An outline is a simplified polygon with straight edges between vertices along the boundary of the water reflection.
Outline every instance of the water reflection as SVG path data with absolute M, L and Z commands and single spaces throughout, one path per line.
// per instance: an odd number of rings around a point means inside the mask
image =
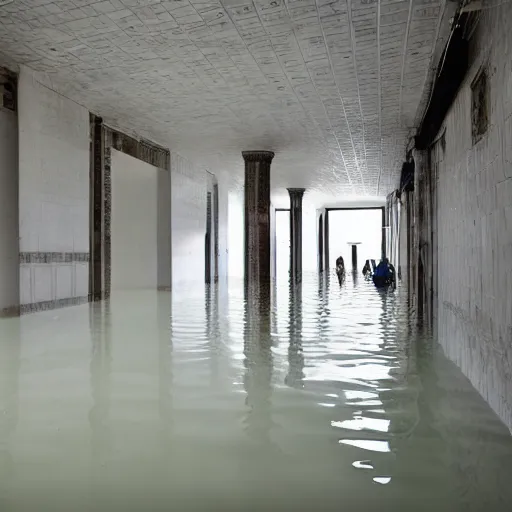
M 169 464 L 166 462 L 172 458 L 173 438 L 173 359 L 172 313 L 171 302 L 170 295 L 161 293 L 158 297 L 157 305 L 158 333 L 158 395 L 160 426 L 160 443 L 164 460 L 163 466 L 166 478 L 167 476 Z
M 270 444 L 270 431 L 272 427 L 271 401 L 273 392 L 272 383 L 273 362 L 271 330 L 270 282 L 267 287 L 263 285 L 258 287 L 258 291 L 246 292 L 246 301 L 244 315 L 244 365 L 245 369 L 244 386 L 246 397 L 247 412 L 245 422 L 248 435 L 254 439 L 266 445 Z
M 92 399 L 92 406 L 89 413 L 89 419 L 91 435 L 91 481 L 93 489 L 100 487 L 106 476 L 107 465 L 112 447 L 112 435 L 109 424 L 111 397 L 111 374 L 112 356 L 110 303 L 97 303 L 93 304 L 89 311 L 90 321 L 91 341 L 90 380 Z
M 445 359 L 431 334 L 416 329 L 400 290 L 384 293 L 363 280 L 346 279 L 342 286 L 328 273 L 321 280 L 305 274 L 302 283 L 291 290 L 287 282 L 274 284 L 271 302 L 269 289 L 248 293 L 241 283 L 224 290 L 215 286 L 187 295 L 135 291 L 112 296 L 111 302 L 34 315 L 15 321 L 0 321 L 0 464 L 1 512 L 73 510 L 117 511 L 166 510 L 177 507 L 187 510 L 273 510 L 308 509 L 387 510 L 454 511 L 507 510 L 511 502 L 512 440 L 507 430 L 455 366 Z
M 285 378 L 285 384 L 292 387 L 300 389 L 304 387 L 303 380 L 305 376 L 304 371 L 303 372 L 305 363 L 302 344 L 302 336 L 303 332 L 302 319 L 302 282 L 290 285 L 289 312 L 288 316 L 289 320 L 289 337 L 288 360 L 288 372 Z
M 0 370 L 0 509 L 6 507 L 10 497 L 10 488 L 15 475 L 15 464 L 12 452 L 13 437 L 18 423 L 19 395 L 20 352 L 21 348 L 20 341 L 20 324 L 18 319 L 6 319 L 0 323 L 0 341 L 1 345 Z

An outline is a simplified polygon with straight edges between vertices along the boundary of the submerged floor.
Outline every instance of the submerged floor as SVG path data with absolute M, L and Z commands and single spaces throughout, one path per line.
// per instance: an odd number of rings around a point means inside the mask
M 166 293 L 133 292 L 114 295 L 109 304 L 78 307 L 0 321 L 0 509 L 4 512 L 16 511 L 255 510 L 406 510 L 427 511 L 506 510 L 512 501 L 512 436 L 454 365 L 447 361 L 432 339 L 417 332 L 399 292 L 379 293 L 369 282 L 349 276 L 343 287 L 319 283 L 316 276 L 306 276 L 301 292 L 291 299 L 285 282 L 276 288 L 274 305 L 268 316 L 244 307 L 242 287 L 231 285 L 227 294 L 212 289 L 206 298 L 199 294 L 173 297 Z

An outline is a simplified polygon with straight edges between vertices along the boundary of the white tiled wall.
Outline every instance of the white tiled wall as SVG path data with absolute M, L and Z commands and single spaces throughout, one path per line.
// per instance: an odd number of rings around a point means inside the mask
M 36 81 L 29 69 L 22 67 L 19 78 L 19 224 L 20 252 L 89 252 L 89 113 L 86 109 L 62 96 Z M 46 265 L 30 265 L 30 270 L 22 267 L 20 271 L 21 303 L 54 300 L 66 291 L 72 290 L 73 296 L 83 296 L 88 294 L 87 263 L 73 264 L 64 271 L 57 273 L 56 268 L 64 263 Z M 64 275 L 71 270 L 71 285 Z
M 438 264 L 439 320 L 438 329 L 440 341 L 448 356 L 458 364 L 474 385 L 508 426 L 512 427 L 512 160 L 512 41 L 510 35 L 510 21 L 512 17 L 512 5 L 506 3 L 497 8 L 483 11 L 476 36 L 477 42 L 473 63 L 446 120 L 446 147 L 443 151 L 439 143 L 436 153 L 439 171 L 438 196 L 438 210 L 439 228 L 438 236 L 439 256 Z M 489 127 L 483 139 L 473 146 L 471 131 L 471 82 L 483 64 L 488 72 Z
M 13 112 L 0 108 L 0 311 L 6 308 L 16 307 L 19 303 L 18 256 L 18 154 L 17 115 Z

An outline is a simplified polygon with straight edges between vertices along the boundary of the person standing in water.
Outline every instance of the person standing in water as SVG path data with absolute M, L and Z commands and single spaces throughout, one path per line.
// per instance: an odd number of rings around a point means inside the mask
M 392 286 L 394 290 L 396 286 L 396 273 L 393 265 L 389 261 L 386 257 L 383 257 L 375 269 L 372 277 L 374 283 L 377 288 L 380 288 Z
M 341 285 L 345 276 L 345 272 L 344 261 L 343 257 L 341 255 L 337 258 L 336 263 L 336 272 L 338 279 L 340 285 Z

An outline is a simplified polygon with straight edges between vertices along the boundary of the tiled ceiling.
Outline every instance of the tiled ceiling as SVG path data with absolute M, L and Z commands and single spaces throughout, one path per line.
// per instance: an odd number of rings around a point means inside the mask
M 272 171 L 275 187 L 302 186 L 334 196 L 383 196 L 396 186 L 406 147 L 428 99 L 431 71 L 449 27 L 447 5 L 443 0 L 177 0 L 171 1 L 149 0 L 16 0 L 0 8 L 0 47 L 5 57 L 38 71 L 52 87 L 104 117 L 111 124 L 170 147 L 215 172 L 228 172 L 240 177 L 243 166 L 240 151 L 254 149 L 273 149 L 276 153 Z

